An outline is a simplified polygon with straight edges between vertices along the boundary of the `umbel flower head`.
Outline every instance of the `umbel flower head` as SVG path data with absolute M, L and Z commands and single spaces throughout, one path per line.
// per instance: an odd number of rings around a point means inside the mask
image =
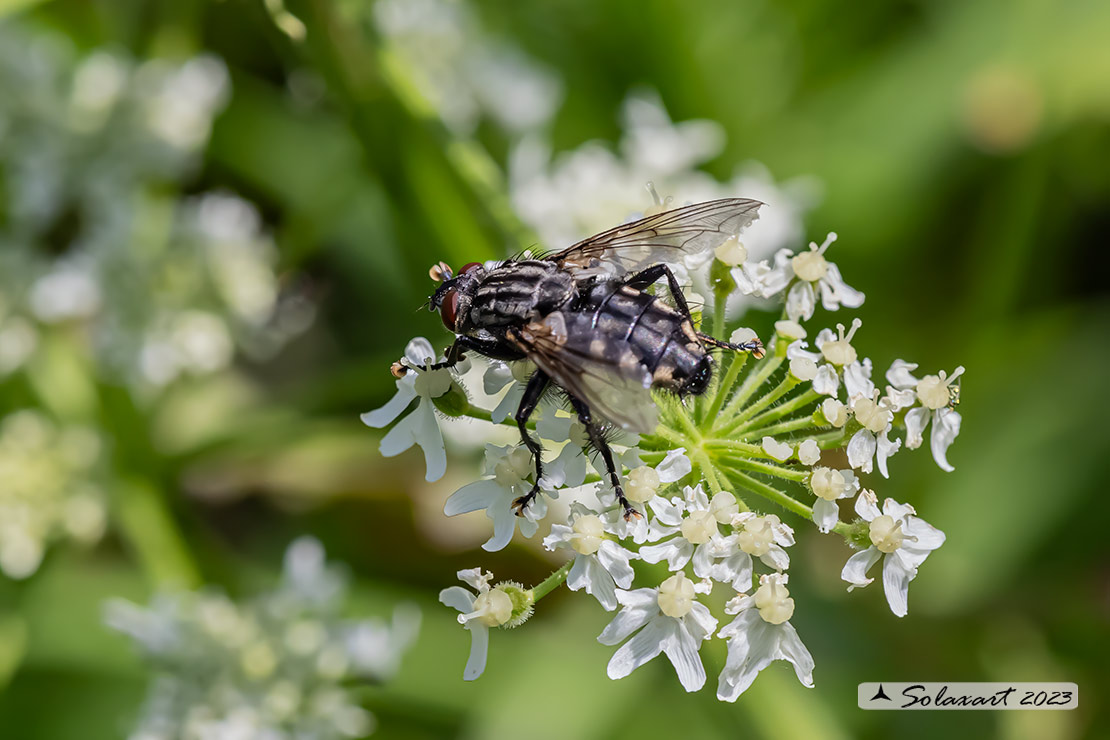
M 752 261 L 739 233 L 701 265 L 677 262 L 667 266 L 713 293 L 698 328 L 735 344 L 757 340 L 753 330 L 730 324 L 729 310 L 744 299 L 779 301 L 783 310 L 772 334 L 762 337 L 765 354 L 724 352 L 718 355 L 706 392 L 681 398 L 661 391 L 653 395 L 659 426 L 636 437 L 614 430 L 608 444 L 629 508 L 620 507 L 607 468 L 581 427 L 555 406 L 541 404 L 529 433 L 541 441 L 543 477 L 536 481 L 532 455 L 526 446 L 488 445 L 485 477 L 462 486 L 448 501 L 444 512 L 452 516 L 483 509 L 494 530 L 485 550 L 504 549 L 515 535 L 528 540 L 547 530 L 542 545 L 569 558 L 564 565 L 530 590 L 509 581 L 492 586 L 492 576 L 477 569 L 458 573 L 467 586 L 444 589 L 440 600 L 455 609 L 473 644 L 463 677 L 471 681 L 482 674 L 491 630 L 521 625 L 547 593 L 562 584 L 590 595 L 615 616 L 597 640 L 616 647 L 606 672 L 617 680 L 663 654 L 688 692 L 701 689 L 708 680 L 700 649 L 706 641 L 723 640 L 728 652 L 716 682 L 718 699 L 734 702 L 772 661 L 789 661 L 802 685 L 813 686 L 814 660 L 791 623 L 795 610 L 808 608 L 790 595 L 791 549 L 797 537 L 830 534 L 845 543 L 844 579 L 852 590 L 869 584 L 868 571 L 882 559 L 884 591 L 894 615 L 907 614 L 909 585 L 929 554 L 944 542 L 944 533 L 921 520 L 912 507 L 888 500 L 880 511 L 872 486 L 897 472 L 893 459 L 898 451 L 919 447 L 928 428 L 933 456 L 942 470 L 951 470 L 946 453 L 959 431 L 955 382 L 964 371 L 915 376 L 916 366 L 900 360 L 881 375 L 865 353 L 866 329 L 858 318 L 841 317 L 864 301 L 863 294 L 849 286 L 829 256 L 834 235 L 798 254 L 782 248 L 768 261 Z M 429 459 L 429 479 L 443 474 L 437 425 L 446 412 L 500 423 L 520 393 L 511 368 L 497 361 L 486 375 L 486 389 L 516 395 L 509 404 L 495 397 L 492 409 L 438 400 L 459 377 L 448 378 L 427 394 L 402 389 L 387 407 L 371 413 L 374 423 L 401 415 L 420 396 L 412 415 L 421 415 L 419 438 L 408 434 L 407 418 L 400 424 L 406 438 L 437 451 Z M 712 614 L 713 591 L 732 595 L 722 616 Z M 536 499 L 517 516 L 519 497 L 532 492 Z M 856 496 L 854 516 L 840 501 Z M 818 309 L 837 312 L 833 322 Z
M 323 740 L 364 737 L 374 729 L 375 717 L 358 703 L 352 683 L 387 681 L 398 671 L 402 654 L 416 638 L 421 614 L 413 605 L 399 605 L 388 622 L 379 619 L 345 620 L 338 615 L 346 596 L 346 582 L 339 570 L 326 564 L 321 543 L 308 537 L 293 542 L 286 552 L 282 584 L 248 602 L 237 602 L 216 591 L 162 593 L 147 608 L 118 598 L 105 604 L 105 623 L 130 637 L 151 665 L 153 674 L 147 698 L 131 738 L 135 740 L 175 740 L 179 738 L 307 738 Z

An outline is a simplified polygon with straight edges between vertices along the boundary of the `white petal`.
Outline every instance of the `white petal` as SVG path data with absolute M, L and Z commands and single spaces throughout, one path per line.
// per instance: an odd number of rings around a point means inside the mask
M 813 315 L 816 303 L 816 297 L 812 286 L 809 282 L 799 281 L 790 288 L 786 301 L 786 314 L 792 321 L 809 320 Z
M 776 545 L 769 548 L 765 554 L 760 556 L 760 560 L 769 567 L 779 571 L 784 571 L 788 569 L 790 561 L 788 555 L 784 549 Z
M 669 633 L 662 641 L 662 649 L 670 660 L 683 687 L 689 692 L 694 692 L 702 688 L 706 679 L 705 671 L 698 652 L 699 642 L 688 632 L 682 628 L 682 623 L 678 620 L 671 620 L 672 625 Z
M 629 587 L 634 577 L 634 572 L 629 563 L 635 555 L 614 542 L 606 540 L 601 545 L 596 555 L 599 563 L 612 577 L 618 586 L 624 589 Z
M 406 345 L 405 356 L 413 365 L 423 365 L 427 363 L 435 361 L 435 352 L 430 342 L 426 339 L 422 337 L 415 337 Z
M 815 665 L 812 656 L 801 640 L 793 626 L 788 622 L 780 626 L 779 650 L 782 656 L 794 665 L 796 676 L 803 685 L 811 689 L 814 685 L 812 674 Z
M 877 438 L 877 447 L 876 458 L 878 465 L 878 469 L 884 478 L 889 478 L 887 466 L 887 461 L 901 447 L 901 440 L 896 438 L 893 442 L 889 439 L 889 426 Z
M 826 275 L 820 282 L 823 307 L 827 310 L 837 310 L 838 305 L 842 305 L 848 308 L 859 308 L 865 300 L 865 295 L 861 292 L 852 288 L 845 283 L 836 264 L 829 262 Z
M 685 454 L 685 448 L 676 448 L 668 452 L 663 460 L 655 469 L 661 483 L 670 483 L 675 482 L 689 474 L 692 470 L 692 464 L 689 458 Z
M 491 360 L 483 376 L 483 387 L 486 394 L 491 396 L 496 394 L 507 385 L 514 380 L 511 368 L 507 363 L 501 361 Z
M 866 473 L 872 472 L 873 459 L 876 448 L 876 441 L 874 435 L 866 429 L 861 429 L 852 436 L 847 447 L 847 454 L 849 462 L 852 468 L 859 469 Z
M 663 560 L 667 561 L 669 570 L 677 571 L 685 567 L 693 555 L 694 547 L 690 542 L 683 537 L 675 537 L 669 541 L 655 545 L 640 547 L 639 554 L 644 561 L 650 563 L 657 563 Z
M 819 352 L 813 352 L 803 349 L 809 345 L 804 339 L 797 339 L 788 345 L 787 350 L 787 360 L 803 359 L 807 359 L 815 363 L 822 361 L 823 357 Z
M 839 380 L 835 369 L 830 364 L 824 364 L 819 367 L 816 376 L 813 381 L 813 390 L 819 394 L 836 397 L 839 386 Z
M 858 361 L 851 363 L 844 368 L 844 382 L 848 399 L 861 395 L 867 398 L 872 398 L 875 386 L 871 379 L 872 366 L 870 359 L 865 358 L 862 363 Z
M 622 607 L 598 637 L 598 642 L 607 645 L 614 645 L 619 643 L 634 632 L 644 626 L 655 616 L 659 613 L 657 602 L 657 590 L 646 588 L 633 591 L 617 591 L 616 596 Z
M 813 520 L 816 524 L 822 533 L 827 533 L 834 527 L 839 520 L 839 508 L 834 502 L 826 500 L 822 498 L 818 498 L 814 504 L 813 509 Z
M 668 623 L 675 623 L 671 618 L 660 615 L 654 618 L 642 629 L 616 651 L 607 666 L 607 675 L 612 679 L 619 679 L 627 676 L 634 670 L 659 655 L 662 650 L 662 642 L 667 636 Z
M 883 555 L 876 547 L 872 546 L 866 550 L 856 553 L 849 558 L 842 570 L 841 579 L 851 584 L 849 591 L 856 587 L 865 587 L 875 579 L 866 577 L 867 572 Z
M 885 558 L 883 570 L 883 582 L 885 595 L 892 612 L 899 617 L 903 617 L 907 614 L 908 608 L 907 600 L 908 594 L 908 583 L 916 576 L 916 571 L 907 569 L 900 558 L 889 556 Z
M 916 449 L 922 444 L 923 438 L 923 432 L 929 421 L 931 413 L 929 409 L 922 407 L 918 407 L 910 410 L 906 413 L 905 422 L 907 432 L 906 439 L 906 447 L 909 449 Z
M 494 526 L 494 533 L 488 541 L 482 545 L 483 549 L 489 552 L 499 551 L 509 544 L 514 534 L 517 523 L 520 519 L 510 507 L 507 501 L 503 505 L 487 508 L 487 516 L 493 520 Z
M 496 501 L 501 500 L 505 495 L 503 489 L 493 480 L 480 480 L 460 488 L 449 496 L 444 506 L 444 515 L 453 516 L 487 508 Z
M 915 405 L 917 399 L 915 390 L 911 389 L 906 389 L 900 390 L 888 385 L 886 391 L 885 398 L 891 411 L 897 412 Z
M 472 640 L 470 654 L 464 670 L 464 680 L 471 681 L 477 679 L 484 671 L 486 665 L 488 648 L 488 628 L 473 620 L 465 626 L 471 633 Z
M 467 613 L 472 610 L 475 599 L 475 594 L 460 586 L 454 586 L 441 590 L 439 597 L 440 602 L 463 613 Z
M 860 494 L 857 498 L 854 507 L 857 514 L 863 519 L 869 522 L 883 513 L 878 509 L 877 499 L 873 493 L 865 489 Z
M 699 602 L 694 602 L 690 612 L 683 620 L 687 629 L 693 637 L 700 641 L 711 635 L 718 625 L 718 620 L 713 617 L 709 609 L 704 605 Z
M 374 428 L 382 428 L 393 422 L 408 406 L 417 395 L 411 384 L 405 385 L 398 383 L 396 393 L 386 404 L 379 408 L 362 414 L 360 418 L 363 423 Z
M 907 390 L 914 389 L 919 381 L 911 372 L 919 367 L 917 363 L 910 363 L 900 359 L 896 359 L 892 364 L 886 374 L 886 378 L 888 382 L 897 389 L 902 390 Z
M 491 412 L 491 420 L 495 423 L 499 424 L 515 412 L 518 407 L 523 396 L 523 387 L 519 384 L 514 384 L 507 392 Z
M 616 598 L 614 581 L 610 575 L 593 556 L 578 554 L 576 558 L 567 579 L 567 584 L 570 589 L 575 591 L 585 589 L 587 593 L 593 595 L 608 612 L 617 609 L 618 603 Z
M 908 538 L 913 538 L 913 542 L 906 542 L 906 547 L 921 550 L 931 551 L 940 547 L 945 541 L 946 537 L 944 533 L 923 520 L 919 518 L 910 516 L 905 520 L 903 530 Z
M 935 461 L 940 468 L 948 472 L 954 471 L 954 467 L 949 464 L 946 458 L 947 449 L 959 433 L 962 418 L 958 412 L 948 408 L 942 408 L 934 414 L 933 428 L 930 439 L 930 446 Z
M 426 481 L 431 482 L 439 480 L 446 473 L 446 455 L 444 441 L 440 430 L 432 401 L 423 397 L 417 408 L 410 417 L 417 417 L 417 424 L 414 430 L 414 441 L 420 446 L 424 453 L 426 467 Z

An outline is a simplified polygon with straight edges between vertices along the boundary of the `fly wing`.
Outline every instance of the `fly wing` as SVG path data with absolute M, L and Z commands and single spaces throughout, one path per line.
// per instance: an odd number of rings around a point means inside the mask
M 611 274 L 621 275 L 637 271 L 658 262 L 673 262 L 685 255 L 709 252 L 751 224 L 758 216 L 758 209 L 764 204 L 752 199 L 730 198 L 695 204 L 650 216 L 596 235 L 548 257 L 564 268 L 581 275 Z
M 557 384 L 590 407 L 592 412 L 630 432 L 644 434 L 652 432 L 658 424 L 658 411 L 650 392 L 652 377 L 642 364 L 628 360 L 629 355 L 623 355 L 624 361 L 595 354 L 568 339 L 567 315 L 556 312 L 508 333 L 509 339 Z

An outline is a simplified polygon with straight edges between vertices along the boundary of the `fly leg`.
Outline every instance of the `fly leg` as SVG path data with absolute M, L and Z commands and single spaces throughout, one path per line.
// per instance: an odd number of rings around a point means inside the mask
M 638 290 L 643 290 L 665 276 L 667 280 L 671 296 L 682 315 L 688 318 L 691 314 L 683 292 L 674 274 L 666 264 L 661 263 L 649 267 L 627 278 L 623 284 Z
M 606 465 L 609 476 L 618 500 L 623 509 L 623 516 L 626 521 L 643 516 L 631 506 L 624 494 L 620 479 L 615 466 L 611 449 L 600 429 L 593 421 L 590 409 L 586 404 L 574 397 L 570 396 L 571 403 L 578 414 L 580 422 L 584 425 L 592 445 L 600 452 Z
M 701 332 L 697 332 L 698 337 L 704 342 L 714 346 L 737 351 L 748 351 L 757 359 L 761 359 L 765 356 L 763 344 L 758 338 L 739 344 L 724 341 L 710 335 L 705 334 Z
M 527 421 L 534 411 L 549 382 L 548 375 L 538 369 L 530 378 L 526 387 L 515 417 L 521 435 L 522 441 L 532 454 L 535 462 L 535 482 L 530 491 L 512 502 L 512 507 L 516 510 L 517 516 L 523 516 L 524 512 L 536 497 L 539 491 L 539 483 L 542 476 L 542 446 L 531 436 L 527 427 Z
M 465 358 L 464 352 L 469 349 L 490 358 L 507 361 L 513 361 L 524 359 L 525 355 L 518 350 L 503 342 L 495 340 L 485 340 L 465 335 L 457 336 L 455 341 L 447 350 L 444 361 L 421 367 L 425 371 L 452 368 Z

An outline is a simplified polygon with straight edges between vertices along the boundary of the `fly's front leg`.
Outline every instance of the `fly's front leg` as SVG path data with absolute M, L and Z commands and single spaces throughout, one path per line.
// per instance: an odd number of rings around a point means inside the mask
M 542 446 L 531 436 L 527 427 L 527 421 L 534 411 L 548 384 L 549 378 L 543 371 L 537 370 L 530 378 L 526 387 L 515 417 L 523 442 L 533 455 L 535 466 L 535 482 L 529 492 L 513 501 L 512 505 L 518 516 L 523 516 L 524 512 L 536 497 L 539 491 L 539 483 L 542 476 Z
M 660 263 L 644 269 L 640 272 L 628 277 L 624 282 L 624 284 L 637 290 L 643 290 L 665 276 L 667 280 L 670 293 L 679 311 L 686 317 L 690 317 L 690 311 L 683 292 L 675 276 L 667 264 Z
M 620 479 L 615 466 L 611 449 L 600 429 L 593 421 L 589 406 L 571 395 L 570 400 L 587 432 L 592 445 L 600 452 L 606 465 L 608 473 L 619 503 L 623 508 L 623 516 L 626 521 L 636 518 L 641 518 L 641 514 L 631 506 L 624 494 Z
M 459 337 L 447 350 L 444 361 L 422 366 L 420 369 L 426 372 L 431 371 L 452 368 L 464 359 L 464 347 L 462 341 L 463 337 Z

